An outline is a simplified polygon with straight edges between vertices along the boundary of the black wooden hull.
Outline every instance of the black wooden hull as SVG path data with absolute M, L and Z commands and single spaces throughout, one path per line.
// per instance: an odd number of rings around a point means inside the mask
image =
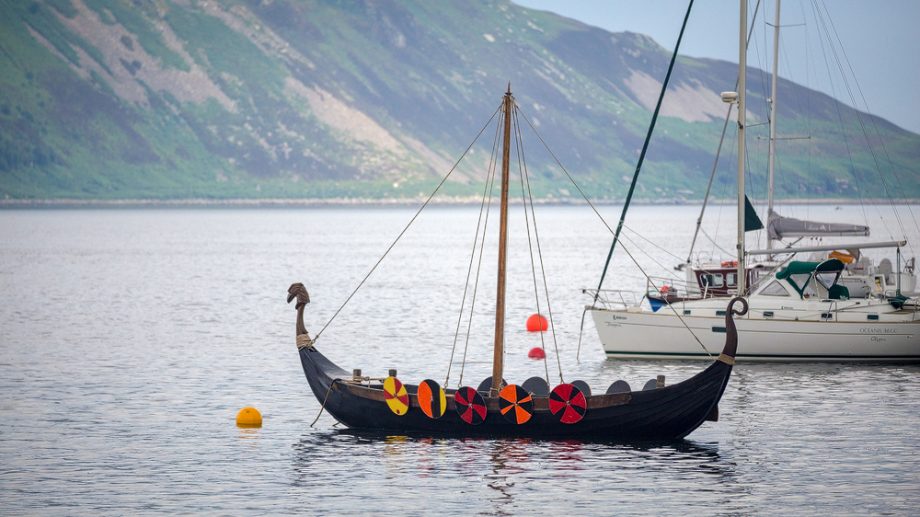
M 334 418 L 350 428 L 371 430 L 390 433 L 465 436 L 578 437 L 585 437 L 621 441 L 671 440 L 683 438 L 696 429 L 714 412 L 730 377 L 732 367 L 730 358 L 716 361 L 702 372 L 680 383 L 657 389 L 610 395 L 588 396 L 588 409 L 583 419 L 575 424 L 563 424 L 549 411 L 546 397 L 535 397 L 533 419 L 519 426 L 506 420 L 497 412 L 498 402 L 497 398 L 485 399 L 489 410 L 485 421 L 479 425 L 471 425 L 458 418 L 452 398 L 453 390 L 448 390 L 448 409 L 441 419 L 431 419 L 420 410 L 415 394 L 418 386 L 406 385 L 410 398 L 410 410 L 403 417 L 394 414 L 385 403 L 381 384 L 353 383 L 350 375 L 329 360 L 312 346 L 300 350 L 301 361 L 309 384 L 316 397 Z

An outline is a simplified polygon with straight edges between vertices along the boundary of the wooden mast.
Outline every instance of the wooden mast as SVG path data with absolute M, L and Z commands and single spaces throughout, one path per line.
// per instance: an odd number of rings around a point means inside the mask
M 503 100 L 503 113 L 504 117 L 502 163 L 501 194 L 497 283 L 495 330 L 493 358 L 492 383 L 490 396 L 497 396 L 502 387 L 503 371 L 503 346 L 507 249 L 508 201 L 511 123 L 513 103 L 509 82 L 508 88 Z

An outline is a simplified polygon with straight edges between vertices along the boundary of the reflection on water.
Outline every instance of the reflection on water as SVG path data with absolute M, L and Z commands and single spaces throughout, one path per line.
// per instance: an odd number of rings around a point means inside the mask
M 642 506 L 648 510 L 658 508 L 648 500 L 662 498 L 661 504 L 674 504 L 658 492 L 682 487 L 709 493 L 703 500 L 728 501 L 745 491 L 737 481 L 735 461 L 721 454 L 717 444 L 688 441 L 628 445 L 598 441 L 563 440 L 459 438 L 395 436 L 344 430 L 307 432 L 293 446 L 293 486 L 345 486 L 352 490 L 365 485 L 376 487 L 370 492 L 362 491 L 362 499 L 371 506 L 392 504 L 409 493 L 436 494 L 437 507 L 449 512 L 512 515 L 523 512 L 596 508 L 611 496 L 641 492 L 646 499 Z M 322 499 L 312 505 L 315 510 L 334 512 L 335 506 L 325 507 Z
M 0 211 L 0 478 L 0 514 L 86 514 L 191 513 L 463 515 L 598 515 L 803 513 L 911 514 L 920 506 L 920 366 L 793 365 L 737 365 L 720 406 L 720 422 L 708 422 L 682 442 L 632 445 L 576 440 L 453 439 L 369 435 L 340 429 L 326 412 L 309 428 L 321 407 L 307 386 L 293 342 L 293 309 L 284 302 L 288 284 L 305 281 L 313 299 L 305 319 L 312 330 L 326 321 L 413 212 L 412 209 Z M 381 376 L 393 364 L 407 383 L 445 375 L 468 261 L 468 247 L 478 210 L 439 207 L 425 215 L 323 335 L 322 350 L 343 367 Z M 578 288 L 593 285 L 609 245 L 609 234 L 587 214 L 574 208 L 544 207 L 540 230 L 565 378 L 586 380 L 597 393 L 619 378 L 637 387 L 663 373 L 671 385 L 702 370 L 701 362 L 605 361 L 590 321 L 586 325 L 580 363 L 574 360 L 584 300 Z M 544 363 L 525 358 L 536 337 L 523 330 L 533 296 L 527 253 L 510 255 L 505 377 L 513 383 L 544 372 Z M 632 229 L 685 250 L 695 207 L 637 207 Z M 474 323 L 465 380 L 488 377 L 492 323 Z M 641 289 L 645 284 L 619 255 L 610 266 L 619 288 Z M 233 421 L 237 411 L 248 404 L 259 408 L 265 419 L 262 429 L 239 429 Z M 652 250 L 654 261 L 670 264 L 671 257 Z
M 506 440 L 494 440 L 489 448 L 489 454 L 491 462 L 491 472 L 485 476 L 486 486 L 495 491 L 494 496 L 490 498 L 490 506 L 496 515 L 511 515 L 514 501 L 513 490 L 518 475 L 527 471 L 527 463 L 529 459 L 527 452 L 528 447 L 532 442 L 527 439 L 510 439 Z

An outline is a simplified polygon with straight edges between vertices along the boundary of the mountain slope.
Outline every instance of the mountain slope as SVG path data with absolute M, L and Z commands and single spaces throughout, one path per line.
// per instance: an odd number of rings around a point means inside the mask
M 0 2 L 3 19 L 0 35 L 0 195 L 15 198 L 411 197 L 427 191 L 444 175 L 497 106 L 509 80 L 521 107 L 566 167 L 592 196 L 612 198 L 624 195 L 669 60 L 669 52 L 640 34 L 606 32 L 552 14 L 525 9 L 504 1 L 483 2 L 342 0 L 334 2 L 280 0 L 257 2 L 50 0 L 39 2 Z M 780 196 L 920 196 L 920 178 L 914 166 L 920 156 L 920 137 L 874 117 L 862 116 L 874 145 L 867 148 L 853 110 L 821 94 L 781 80 L 783 97 L 796 100 L 780 106 L 780 132 L 812 135 L 810 139 L 782 143 Z M 699 198 L 704 188 L 725 110 L 717 95 L 733 85 L 737 66 L 717 60 L 679 59 L 637 195 L 645 199 Z M 539 195 L 566 198 L 572 187 L 534 140 L 528 139 L 528 163 Z M 465 195 L 478 191 L 486 148 L 447 185 L 448 194 Z M 765 75 L 751 70 L 750 101 L 752 124 L 766 119 Z M 751 159 L 751 184 L 762 185 L 766 160 Z M 750 139 L 751 156 L 763 156 L 764 140 Z M 730 165 L 718 179 L 724 191 L 733 183 Z

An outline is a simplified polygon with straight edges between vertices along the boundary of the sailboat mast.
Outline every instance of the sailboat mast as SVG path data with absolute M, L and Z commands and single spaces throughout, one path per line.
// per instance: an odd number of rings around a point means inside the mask
M 778 55 L 778 50 L 780 27 L 780 16 L 781 0 L 776 0 L 776 5 L 774 22 L 773 55 L 770 107 L 770 127 L 769 144 L 768 167 L 768 209 L 767 213 L 769 225 L 769 218 L 773 212 L 774 200 L 774 175 L 776 144 L 776 121 L 777 99 Z M 768 234 L 767 241 L 767 250 L 773 250 L 773 241 Z
M 746 113 L 745 103 L 746 83 L 746 39 L 747 17 L 747 0 L 740 0 L 739 51 L 738 112 L 738 230 L 737 244 L 738 270 L 737 276 L 738 296 L 744 296 L 746 289 L 745 248 L 745 167 L 745 137 Z
M 509 173 L 511 124 L 513 101 L 509 83 L 503 102 L 504 125 L 503 134 L 501 193 L 497 283 L 495 329 L 491 395 L 495 397 L 502 388 L 503 368 L 503 347 L 506 279 L 507 242 Z

